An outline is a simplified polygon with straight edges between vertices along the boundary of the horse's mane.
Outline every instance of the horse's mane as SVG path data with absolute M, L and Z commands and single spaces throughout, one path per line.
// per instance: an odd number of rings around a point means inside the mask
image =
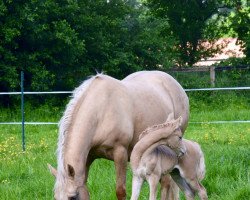
M 93 76 L 86 80 L 78 87 L 73 91 L 73 94 L 71 99 L 68 104 L 67 103 L 66 109 L 59 123 L 59 133 L 57 151 L 57 164 L 58 162 L 57 171 L 58 169 L 57 177 L 58 175 L 57 180 L 55 186 L 55 188 L 57 184 L 63 185 L 65 175 L 64 162 L 64 149 L 66 138 L 70 128 L 72 122 L 72 118 L 76 108 L 79 101 L 85 93 L 94 79 L 101 76 L 103 74 L 98 74 L 95 76 Z

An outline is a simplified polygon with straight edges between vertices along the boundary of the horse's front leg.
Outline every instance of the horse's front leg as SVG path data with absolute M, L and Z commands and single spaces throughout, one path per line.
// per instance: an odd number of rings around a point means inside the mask
M 126 172 L 128 159 L 128 155 L 126 147 L 120 146 L 116 148 L 115 148 L 113 153 L 115 166 L 116 174 L 116 195 L 118 200 L 125 200 L 126 198 Z
M 83 170 L 83 175 L 84 173 L 83 180 L 83 184 L 79 189 L 79 199 L 89 200 L 90 198 L 89 192 L 87 186 L 87 182 L 89 170 L 90 166 L 94 160 L 94 158 L 90 156 L 88 156 L 86 164 L 86 166 Z

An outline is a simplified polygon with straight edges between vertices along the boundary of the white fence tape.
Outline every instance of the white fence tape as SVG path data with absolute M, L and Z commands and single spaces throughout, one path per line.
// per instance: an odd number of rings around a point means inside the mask
M 250 123 L 250 120 L 245 120 L 247 121 L 215 121 L 199 122 L 188 122 L 191 124 L 216 124 L 233 123 Z M 25 125 L 57 125 L 60 123 L 52 122 L 25 122 Z M 0 125 L 22 125 L 22 122 L 0 122 Z
M 250 87 L 230 87 L 226 88 L 207 88 L 189 89 L 183 89 L 188 92 L 191 91 L 210 91 L 229 90 L 249 90 L 250 88 Z M 190 122 L 188 123 L 195 124 L 204 124 L 202 123 L 209 124 L 213 124 L 232 123 L 250 123 L 250 120 L 245 120 L 247 121 L 217 121 L 199 122 Z M 72 94 L 72 91 L 54 91 L 52 92 L 24 92 L 24 94 Z M 58 125 L 58 123 L 54 122 L 25 122 L 25 125 Z M 22 122 L 0 122 L 0 125 L 22 125 Z M 0 92 L 0 95 L 21 95 L 21 92 Z
M 231 123 L 250 123 L 250 120 L 245 120 L 247 121 L 214 121 L 200 122 L 190 122 L 188 123 L 197 124 L 216 124 Z
M 55 91 L 51 92 L 24 92 L 24 94 L 71 94 L 74 92 L 66 91 Z M 12 95 L 21 95 L 21 92 L 0 92 L 0 95 L 9 95 L 7 94 Z
M 192 89 L 183 89 L 186 91 L 212 91 L 227 90 L 249 90 L 250 88 L 250 87 L 230 87 L 226 88 L 206 88 Z
M 23 124 L 28 125 L 58 125 L 58 123 L 54 122 L 26 122 Z M 22 125 L 22 122 L 0 122 L 0 125 Z
M 226 88 L 205 88 L 189 89 L 183 89 L 188 92 L 189 91 L 210 91 L 227 90 L 249 90 L 250 88 L 250 87 L 230 87 Z M 43 92 L 30 92 L 26 91 L 28 92 L 24 92 L 24 94 L 71 94 L 74 92 L 70 91 L 59 91 Z M 21 92 L 0 92 L 0 95 L 21 95 Z

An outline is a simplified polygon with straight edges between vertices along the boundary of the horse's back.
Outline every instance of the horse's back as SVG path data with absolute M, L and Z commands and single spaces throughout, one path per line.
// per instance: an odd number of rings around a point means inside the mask
M 152 86 L 153 88 L 154 86 L 158 87 L 162 84 L 168 84 L 164 86 L 168 88 L 171 90 L 171 88 L 178 91 L 182 91 L 183 89 L 181 86 L 173 77 L 166 73 L 161 71 L 139 71 L 141 72 L 136 72 L 128 76 L 121 81 L 125 83 L 133 83 L 131 84 L 139 83 L 148 84 Z
M 148 124 L 148 126 L 155 124 L 163 123 L 166 119 L 169 114 L 173 112 L 175 119 L 182 115 L 183 121 L 182 129 L 184 132 L 187 125 L 189 114 L 189 103 L 188 98 L 184 90 L 181 86 L 173 77 L 168 74 L 164 72 L 158 71 L 142 71 L 131 74 L 121 81 L 128 89 L 130 94 L 133 99 L 135 107 L 134 109 L 137 110 L 137 113 L 144 113 L 145 115 L 144 122 L 151 121 L 151 124 Z M 150 112 L 147 115 L 146 111 Z M 141 115 L 140 118 L 144 118 Z

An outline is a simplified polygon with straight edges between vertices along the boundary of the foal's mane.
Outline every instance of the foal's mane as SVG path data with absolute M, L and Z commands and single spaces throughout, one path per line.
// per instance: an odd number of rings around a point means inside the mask
M 165 122 L 161 124 L 154 125 L 145 129 L 144 132 L 143 130 L 139 136 L 139 140 L 145 136 L 145 135 L 150 134 L 150 133 L 155 131 L 166 127 L 172 126 L 175 124 L 171 121 L 167 121 L 169 122 Z
M 64 153 L 65 141 L 66 141 L 69 130 L 72 123 L 74 113 L 78 106 L 79 100 L 82 99 L 83 95 L 84 95 L 94 79 L 98 77 L 102 76 L 102 74 L 98 74 L 95 76 L 93 76 L 86 80 L 78 87 L 73 91 L 73 94 L 71 99 L 68 104 L 67 103 L 66 109 L 59 123 L 59 133 L 57 151 L 57 162 L 58 164 L 57 169 L 58 171 L 56 184 L 60 184 L 61 185 L 65 176 L 64 161 Z

